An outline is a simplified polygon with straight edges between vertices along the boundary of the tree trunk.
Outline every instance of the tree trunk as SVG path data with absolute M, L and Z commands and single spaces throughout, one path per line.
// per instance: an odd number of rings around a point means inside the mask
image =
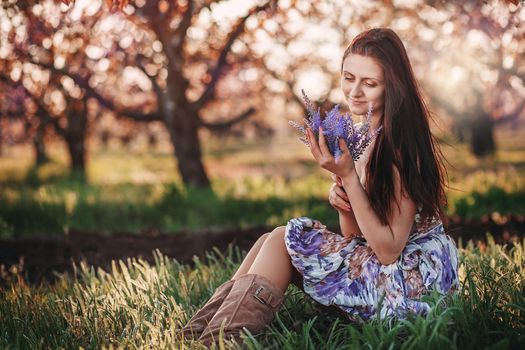
M 41 120 L 37 128 L 35 135 L 33 139 L 33 143 L 35 154 L 35 159 L 37 167 L 42 165 L 49 161 L 49 159 L 46 154 L 45 149 L 45 145 L 43 140 L 46 126 L 46 123 Z
M 495 145 L 493 131 L 494 123 L 489 113 L 484 112 L 480 112 L 477 117 L 473 119 L 470 126 L 471 134 L 471 149 L 473 153 L 477 156 L 484 156 L 493 153 L 495 150 Z
M 70 158 L 70 164 L 73 176 L 81 179 L 85 178 L 85 154 L 84 139 L 76 137 L 67 137 L 66 140 L 67 147 Z
M 80 180 L 85 181 L 86 156 L 85 143 L 87 128 L 87 112 L 85 100 L 75 100 L 77 101 L 71 102 L 72 106 L 67 115 L 68 122 L 64 138 L 66 142 L 70 159 L 70 164 L 73 177 L 76 177 Z
M 158 95 L 159 101 L 159 107 L 162 112 L 162 118 L 169 132 L 170 138 L 173 148 L 174 155 L 177 160 L 179 172 L 182 178 L 184 185 L 206 189 L 210 189 L 211 185 L 206 172 L 202 159 L 200 140 L 198 134 L 200 119 L 197 110 L 194 109 L 186 98 L 185 93 L 188 83 L 179 72 L 174 69 L 170 70 L 165 91 Z
M 48 162 L 49 160 L 45 152 L 45 146 L 42 139 L 36 137 L 33 139 L 33 143 L 35 152 L 35 156 L 36 166 L 40 166 Z
M 198 135 L 198 116 L 187 110 L 186 115 L 179 115 L 179 113 L 185 113 L 184 109 L 179 109 L 176 116 L 174 116 L 175 122 L 170 130 L 170 138 L 174 148 L 174 154 L 178 162 L 178 168 L 184 184 L 201 188 L 210 188 L 211 186 L 202 161 L 201 147 Z

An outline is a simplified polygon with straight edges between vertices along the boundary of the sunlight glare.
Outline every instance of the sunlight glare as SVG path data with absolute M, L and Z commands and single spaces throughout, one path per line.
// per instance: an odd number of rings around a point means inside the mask
M 242 70 L 239 74 L 239 78 L 244 81 L 255 81 L 258 77 L 258 70 L 255 68 L 247 68 L 249 69 Z
M 92 45 L 88 45 L 85 50 L 86 54 L 89 58 L 93 60 L 97 60 L 103 57 L 106 53 L 106 52 L 103 48 L 96 46 Z
M 162 52 L 163 48 L 162 44 L 159 40 L 155 40 L 152 45 L 152 49 L 156 52 L 158 53 Z
M 43 8 L 41 4 L 36 4 L 32 7 L 32 11 L 34 15 L 39 16 L 40 16 L 43 10 Z
M 249 9 L 254 6 L 255 2 L 254 0 L 231 0 L 218 3 L 213 3 L 211 6 L 211 16 L 215 21 L 220 22 L 226 18 L 227 19 L 233 20 L 246 15 Z
M 46 49 L 50 49 L 52 44 L 52 40 L 49 38 L 45 38 L 42 42 L 42 46 Z
M 31 73 L 31 77 L 33 80 L 33 81 L 38 83 L 43 81 L 44 77 L 42 73 L 39 69 L 33 69 Z
M 411 25 L 411 20 L 407 17 L 401 17 L 396 20 L 393 21 L 393 27 L 399 30 L 403 31 L 409 29 Z
M 56 69 L 60 69 L 64 68 L 65 64 L 65 57 L 61 55 L 57 55 L 59 56 L 56 56 L 54 62 L 54 66 Z
M 465 72 L 463 68 L 459 66 L 454 66 L 450 71 L 450 79 L 452 83 L 457 83 L 465 79 Z
M 11 22 L 8 20 L 2 20 L 0 24 L 0 29 L 5 32 L 9 32 L 11 30 L 12 26 Z
M 514 64 L 514 58 L 511 56 L 505 56 L 503 62 L 503 68 L 508 69 L 512 68 Z
M 110 65 L 110 61 L 107 58 L 103 58 L 99 60 L 96 66 L 101 71 L 107 71 Z
M 517 76 L 513 76 L 509 78 L 509 82 L 511 86 L 523 96 L 524 99 L 525 97 L 525 82 L 518 77 Z
M 490 40 L 488 36 L 483 32 L 479 30 L 475 29 L 472 29 L 468 32 L 467 41 L 471 47 L 477 47 L 481 48 L 485 50 L 490 50 Z
M 498 76 L 498 72 L 497 70 L 493 70 L 485 69 L 481 71 L 480 76 L 481 80 L 484 82 L 488 84 L 495 84 L 497 81 Z
M 121 38 L 119 42 L 119 46 L 123 49 L 127 49 L 128 48 L 132 45 L 133 41 L 133 37 L 129 35 L 126 35 Z
M 16 82 L 17 81 L 21 78 L 21 74 L 22 72 L 19 66 L 16 66 L 11 70 L 10 75 L 11 79 Z
M 6 59 L 9 55 L 11 51 L 8 45 L 3 45 L 1 46 L 0 47 L 0 59 Z
M 330 83 L 327 78 L 326 74 L 325 74 L 319 69 L 312 68 L 312 69 L 300 71 L 296 72 L 297 78 L 297 82 L 296 86 L 304 89 L 308 96 L 314 100 L 320 98 L 324 94 L 330 89 Z M 300 92 L 297 94 L 300 95 Z
M 138 85 L 142 90 L 146 91 L 151 90 L 152 86 L 150 81 L 141 70 L 135 67 L 128 66 L 124 68 L 122 76 L 123 83 L 131 85 L 134 84 Z
M 60 46 L 64 39 L 64 34 L 61 32 L 56 32 L 53 36 L 53 45 L 56 47 L 60 47 Z
M 421 3 L 421 0 L 396 0 L 394 1 L 393 2 L 394 6 L 399 7 L 413 7 Z
M 69 17 L 72 21 L 78 21 L 83 16 L 85 11 L 85 15 L 91 16 L 97 12 L 101 5 L 101 2 L 97 1 L 85 0 L 76 0 L 73 6 L 74 6 L 73 10 L 70 12 Z
M 418 35 L 422 40 L 427 41 L 432 41 L 436 38 L 437 34 L 435 31 L 429 28 L 425 27 L 419 27 L 418 30 Z
M 442 33 L 445 35 L 451 35 L 454 30 L 454 23 L 450 21 L 448 21 L 444 23 L 442 27 Z

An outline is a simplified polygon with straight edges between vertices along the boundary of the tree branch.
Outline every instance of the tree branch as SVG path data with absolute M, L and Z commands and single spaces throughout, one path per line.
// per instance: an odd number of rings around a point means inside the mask
M 254 14 L 269 8 L 273 0 L 272 0 L 263 5 L 254 7 L 250 9 L 247 15 L 239 19 L 230 33 L 222 49 L 215 66 L 211 74 L 211 80 L 200 97 L 194 102 L 195 109 L 200 109 L 213 98 L 215 88 L 221 74 L 221 72 L 227 63 L 226 58 L 231 49 L 232 46 L 235 41 L 244 30 L 246 20 Z
M 57 118 L 52 117 L 46 106 L 42 102 L 42 98 L 36 96 L 30 91 L 20 82 L 14 82 L 4 74 L 0 74 L 0 80 L 11 86 L 21 87 L 26 95 L 31 98 L 36 105 L 37 109 L 36 114 L 43 123 L 51 123 L 55 129 L 57 133 L 64 137 L 65 134 L 65 130 L 59 123 Z M 10 113 L 10 115 L 15 115 L 14 113 Z
M 200 124 L 203 127 L 205 127 L 212 131 L 222 131 L 230 129 L 232 126 L 246 119 L 250 116 L 256 111 L 255 108 L 251 107 L 250 108 L 239 115 L 227 121 L 222 122 L 210 123 L 201 121 Z
M 161 100 L 163 91 L 162 90 L 158 84 L 156 78 L 148 73 L 144 66 L 143 61 L 145 58 L 145 56 L 141 54 L 138 54 L 135 59 L 135 63 L 138 68 L 146 75 L 152 84 L 154 90 L 157 96 L 157 104 L 159 104 L 160 100 Z
M 81 74 L 70 72 L 67 70 L 62 68 L 60 69 L 56 68 L 51 64 L 36 61 L 31 57 L 27 55 L 24 55 L 28 60 L 31 63 L 50 70 L 54 74 L 61 74 L 70 77 L 78 86 L 84 90 L 87 97 L 95 98 L 99 103 L 102 106 L 116 113 L 117 115 L 126 117 L 138 121 L 163 121 L 161 114 L 158 111 L 147 113 L 140 112 L 135 110 L 123 109 L 119 107 L 110 99 L 101 94 L 89 85 L 89 80 L 90 76 L 82 76 Z
M 499 125 L 512 121 L 516 119 L 520 116 L 523 111 L 525 107 L 525 100 L 521 100 L 523 101 L 516 107 L 514 111 L 499 118 L 494 121 L 494 123 Z
M 188 5 L 186 10 L 183 14 L 183 17 L 179 25 L 175 31 L 174 36 L 178 40 L 175 44 L 173 48 L 176 52 L 182 52 L 185 41 L 188 28 L 191 26 L 191 19 L 193 14 L 194 6 L 194 0 L 188 0 Z

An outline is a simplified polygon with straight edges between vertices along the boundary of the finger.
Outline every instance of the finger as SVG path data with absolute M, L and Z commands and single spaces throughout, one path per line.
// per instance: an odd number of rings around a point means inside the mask
M 342 183 L 342 179 L 338 176 L 336 174 L 336 179 L 335 181 L 338 186 L 343 186 Z
M 344 210 L 346 211 L 351 209 L 350 205 L 345 203 L 340 197 L 336 196 L 332 197 L 333 196 L 329 196 L 329 202 L 331 205 L 333 207 L 339 210 Z
M 351 210 L 351 206 L 350 203 L 339 195 L 336 190 L 337 186 L 333 186 L 330 191 L 329 194 L 328 198 L 329 202 L 334 208 L 338 208 L 338 209 L 347 211 Z
M 337 181 L 338 176 L 332 173 L 331 177 L 334 182 L 338 182 Z
M 351 202 L 350 201 L 343 186 L 340 186 L 335 183 L 334 183 L 330 189 L 329 191 L 330 195 L 333 193 L 340 197 L 347 202 Z
M 349 211 L 345 208 L 342 208 L 337 205 L 332 205 L 333 207 L 334 208 L 338 211 Z
M 351 154 L 346 143 L 343 138 L 340 138 L 339 141 L 339 146 L 342 153 L 343 154 L 349 154 L 351 157 Z
M 321 156 L 321 152 L 314 133 L 313 132 L 310 128 L 307 128 L 307 138 L 310 145 L 310 148 L 311 152 L 316 160 L 319 160 Z
M 350 211 L 352 208 L 349 202 L 346 201 L 340 197 L 338 197 L 336 201 L 336 204 L 341 207 L 348 211 Z
M 334 203 L 333 206 L 339 208 L 341 210 L 346 211 L 348 212 L 352 210 L 351 206 L 350 205 L 345 203 L 345 202 L 341 200 Z
M 352 157 L 352 154 L 348 148 L 348 145 L 347 145 L 345 140 L 341 138 L 340 140 L 339 138 L 339 148 L 340 148 L 343 155 L 348 154 L 353 161 L 354 157 Z
M 320 126 L 319 133 L 319 147 L 323 155 L 330 156 L 331 158 L 331 154 L 327 145 L 326 140 L 324 136 L 322 128 Z
M 337 197 L 338 199 L 338 195 L 335 189 L 338 186 L 335 184 L 333 184 L 330 189 L 329 191 L 328 198 L 328 202 L 329 200 L 330 204 L 334 204 L 336 199 Z
M 334 203 L 336 203 L 342 206 L 346 206 L 350 207 L 351 206 L 349 201 L 346 200 L 342 197 L 338 195 L 337 194 L 335 200 L 334 198 Z
M 342 199 L 348 202 L 349 200 L 349 199 L 345 191 L 341 187 L 337 186 L 334 190 L 337 195 L 338 196 Z

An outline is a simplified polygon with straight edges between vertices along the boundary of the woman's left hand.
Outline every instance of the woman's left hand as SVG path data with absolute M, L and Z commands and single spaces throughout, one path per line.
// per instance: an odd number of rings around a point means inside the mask
M 312 130 L 308 127 L 307 132 L 307 139 L 309 143 L 312 154 L 321 167 L 331 172 L 341 178 L 345 178 L 355 172 L 354 160 L 352 158 L 345 141 L 343 139 L 339 139 L 339 146 L 342 152 L 337 162 L 336 162 L 334 157 L 330 152 L 321 127 L 319 130 L 319 140 L 318 142 Z

